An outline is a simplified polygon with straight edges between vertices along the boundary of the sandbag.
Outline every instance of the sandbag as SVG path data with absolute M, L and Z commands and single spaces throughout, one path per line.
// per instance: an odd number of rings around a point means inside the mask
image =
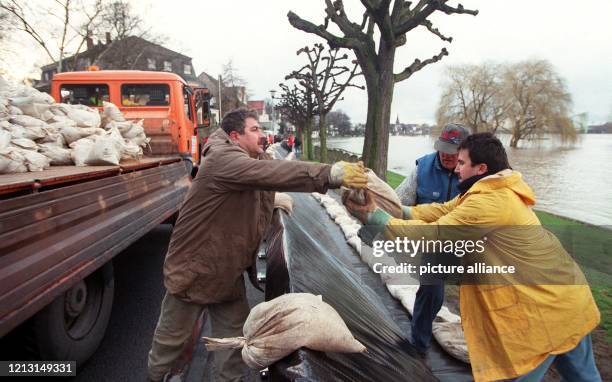
M 307 293 L 290 293 L 257 305 L 252 309 L 243 327 L 244 337 L 240 337 L 223 339 L 203 338 L 208 350 L 213 350 L 227 348 L 242 348 L 242 358 L 249 367 L 255 369 L 262 369 L 302 347 L 325 352 L 359 353 L 367 351 L 365 347 L 355 339 L 338 313 L 328 304 L 322 301 L 322 297 Z
M 105 120 L 107 122 L 113 121 L 118 122 L 122 122 L 127 121 L 117 106 L 113 103 L 104 101 L 103 104 L 103 114 L 102 116 Z
M 123 145 L 121 153 L 121 159 L 133 159 L 138 160 L 143 155 L 143 151 L 141 147 L 129 141 Z
M 11 115 L 21 115 L 24 113 L 18 107 L 10 105 L 8 108 L 8 113 Z
M 84 105 L 71 105 L 67 113 L 67 117 L 72 120 L 76 122 L 77 126 L 84 127 L 89 127 L 96 128 L 100 126 L 101 122 L 101 118 L 98 110 L 90 108 Z
M 384 210 L 395 218 L 402 218 L 403 216 L 401 206 L 401 202 L 399 198 L 392 187 L 376 176 L 376 174 L 370 169 L 366 169 L 365 171 L 368 177 L 367 189 L 371 192 L 378 207 Z M 365 195 L 363 190 L 351 190 L 343 188 L 342 193 L 343 199 L 347 197 L 356 202 L 361 204 L 365 204 Z
M 45 122 L 39 119 L 26 115 L 14 115 L 16 116 L 11 116 L 9 120 L 11 123 L 26 127 L 27 126 L 36 126 L 41 127 L 45 125 Z
M 50 159 L 43 155 L 35 151 L 29 150 L 21 150 L 21 152 L 25 158 L 25 163 L 29 171 L 33 172 L 36 171 L 42 171 L 45 169 L 50 167 Z
M 121 146 L 113 136 L 108 135 L 106 136 L 100 136 L 96 137 L 95 141 L 85 161 L 87 165 L 118 165 L 121 158 Z
M 12 136 L 11 138 L 11 134 L 8 131 L 0 129 L 0 150 L 2 150 L 8 147 L 11 142 Z
M 28 168 L 25 163 L 25 158 L 19 149 L 13 147 L 9 147 L 3 150 L 0 150 L 0 174 L 16 173 L 20 173 L 27 172 Z
M 36 143 L 33 140 L 25 138 L 17 138 L 11 140 L 11 144 L 22 149 L 28 150 L 32 150 L 37 151 L 38 147 Z
M 70 144 L 71 149 L 72 147 L 71 157 L 76 166 L 87 166 L 86 161 L 89 156 L 89 153 L 95 143 L 90 139 L 86 138 L 82 138 Z
M 71 165 L 74 163 L 71 156 L 71 150 L 64 148 L 53 143 L 44 143 L 39 145 L 39 152 L 43 155 L 50 159 L 50 165 Z

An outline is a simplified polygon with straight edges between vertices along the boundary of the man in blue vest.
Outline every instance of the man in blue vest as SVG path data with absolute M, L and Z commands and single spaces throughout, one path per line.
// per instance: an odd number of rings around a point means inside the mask
M 416 168 L 398 187 L 396 191 L 403 205 L 412 206 L 419 204 L 438 203 L 443 203 L 452 199 L 460 193 L 458 186 L 459 180 L 454 171 L 458 158 L 458 148 L 460 144 L 469 134 L 467 130 L 463 125 L 453 123 L 445 125 L 434 146 L 437 151 L 422 157 L 416 160 Z M 424 355 L 431 342 L 432 330 L 432 324 L 444 301 L 444 279 L 421 278 L 416 297 L 411 324 L 412 341 L 418 352 Z M 424 254 L 424 262 L 441 258 L 439 256 Z M 444 256 L 444 258 L 452 261 L 452 257 Z

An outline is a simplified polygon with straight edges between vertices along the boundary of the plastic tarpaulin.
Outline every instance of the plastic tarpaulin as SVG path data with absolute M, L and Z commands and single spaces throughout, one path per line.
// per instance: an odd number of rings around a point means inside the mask
M 308 194 L 291 193 L 294 200 L 294 212 L 292 217 L 277 211 L 267 235 L 267 259 L 266 300 L 291 292 L 304 292 L 322 295 L 323 300 L 335 308 L 356 338 L 367 347 L 368 352 L 364 354 L 321 353 L 305 349 L 298 350 L 270 367 L 271 381 L 299 380 L 326 381 L 429 381 L 437 379 L 443 381 L 471 381 L 472 377 L 468 366 L 450 357 L 434 343 L 427 357 L 427 365 L 418 357 L 408 339 L 410 332 L 409 316 L 400 303 L 391 297 L 380 278 L 361 262 L 358 256 L 346 242 L 340 229 L 328 216 L 322 207 Z

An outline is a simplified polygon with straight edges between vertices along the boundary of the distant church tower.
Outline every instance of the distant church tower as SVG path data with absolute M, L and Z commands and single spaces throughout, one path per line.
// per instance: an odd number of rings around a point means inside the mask
M 396 126 L 398 126 L 400 125 L 399 115 L 397 115 L 396 120 L 396 124 L 395 122 Z

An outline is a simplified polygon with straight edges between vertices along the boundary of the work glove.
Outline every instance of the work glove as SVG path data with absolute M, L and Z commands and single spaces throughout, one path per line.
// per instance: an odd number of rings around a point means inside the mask
M 360 221 L 365 224 L 379 227 L 381 232 L 387 224 L 392 218 L 392 216 L 376 205 L 376 203 L 371 192 L 365 189 L 365 204 L 360 204 L 347 196 L 349 194 L 345 194 L 342 201 L 348 211 Z
M 285 193 L 276 192 L 275 194 L 274 203 L 274 209 L 279 208 L 283 210 L 289 215 L 291 215 L 293 210 L 293 200 L 291 196 Z
M 344 186 L 348 188 L 361 189 L 367 188 L 367 184 L 368 178 L 365 172 L 365 169 L 362 162 L 353 163 L 341 161 L 332 165 L 329 177 L 330 186 L 337 188 L 337 187 Z

